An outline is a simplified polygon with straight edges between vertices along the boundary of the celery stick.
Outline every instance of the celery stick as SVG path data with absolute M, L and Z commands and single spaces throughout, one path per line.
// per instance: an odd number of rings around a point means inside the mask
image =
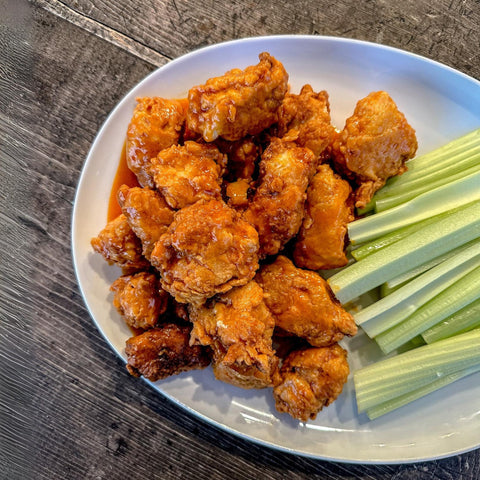
M 386 281 L 438 256 L 443 254 L 480 236 L 480 200 L 464 207 L 455 215 L 441 218 L 436 222 L 425 226 L 400 241 L 394 243 L 345 268 L 328 279 L 329 284 L 333 292 L 341 303 L 345 303 L 378 286 Z
M 422 306 L 401 323 L 388 330 L 376 336 L 375 340 L 384 353 L 388 353 L 394 350 L 417 335 L 441 321 L 470 303 L 477 299 L 480 293 L 480 268 L 479 266 L 462 277 L 455 283 L 444 290 L 431 300 Z
M 400 228 L 452 209 L 480 199 L 480 171 L 445 185 L 441 186 L 422 194 L 407 202 L 382 212 L 348 223 L 348 230 L 349 238 L 352 244 L 365 242 L 381 236 Z
M 411 185 L 406 185 L 404 190 L 396 191 L 393 193 L 385 196 L 376 200 L 375 207 L 375 212 L 381 212 L 406 202 L 414 198 L 419 195 L 438 187 L 442 186 L 460 179 L 475 173 L 480 172 L 480 164 L 463 171 L 458 172 L 447 177 L 443 177 L 437 180 L 433 180 L 429 183 L 424 182 L 417 186 Z M 480 179 L 480 175 L 476 176 Z M 480 160 L 480 153 L 478 157 Z
M 480 371 L 480 364 L 475 366 L 467 368 L 461 370 L 441 377 L 423 386 L 412 391 L 396 397 L 391 400 L 381 403 L 367 409 L 366 413 L 369 419 L 372 420 L 410 403 L 452 383 L 460 379 L 478 372 Z
M 445 161 L 441 164 L 434 162 L 430 163 L 429 168 L 421 171 L 408 171 L 401 175 L 395 177 L 378 191 L 374 194 L 374 200 L 377 201 L 387 196 L 392 196 L 410 189 L 415 189 L 423 185 L 432 183 L 444 178 L 447 179 L 454 175 L 471 168 L 479 165 L 480 161 L 480 135 L 479 142 L 472 148 L 470 148 L 458 154 L 447 157 Z
M 479 298 L 432 327 L 428 329 L 421 334 L 426 343 L 431 343 L 471 330 L 480 326 L 480 298 Z
M 386 289 L 393 289 L 399 286 L 403 285 L 407 282 L 415 278 L 421 274 L 429 270 L 439 264 L 447 260 L 480 240 L 477 239 L 459 247 L 435 258 L 430 261 L 423 264 L 413 269 L 386 282 Z
M 350 252 L 354 259 L 359 260 L 397 241 L 410 235 L 410 234 L 427 225 L 435 222 L 439 219 L 452 214 L 459 210 L 457 209 L 450 210 L 416 223 L 396 230 L 390 233 L 380 237 L 372 241 L 359 246 Z
M 480 238 L 471 243 L 470 242 L 456 250 L 457 254 L 442 262 L 385 297 L 354 314 L 355 321 L 370 337 L 374 337 L 397 325 L 415 312 L 423 305 L 435 297 L 451 285 L 457 282 L 468 273 L 480 266 Z
M 411 385 L 414 384 L 416 389 L 423 384 L 430 382 L 432 378 L 450 374 L 461 369 L 468 368 L 480 364 L 480 328 L 472 331 L 414 349 L 372 364 L 355 371 L 353 375 L 358 409 L 361 411 L 370 408 L 376 404 L 385 402 L 401 394 L 402 387 L 405 393 L 412 390 Z
M 393 177 L 388 180 L 387 184 L 393 184 L 406 180 L 410 177 L 423 174 L 428 170 L 435 169 L 444 164 L 450 162 L 451 157 L 462 152 L 468 151 L 477 146 L 480 142 L 480 128 L 479 128 L 448 143 L 427 153 L 418 156 L 410 160 L 406 164 L 408 171 L 399 176 Z

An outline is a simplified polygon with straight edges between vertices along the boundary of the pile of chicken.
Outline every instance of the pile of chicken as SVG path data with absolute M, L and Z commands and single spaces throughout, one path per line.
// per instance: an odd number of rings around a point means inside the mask
M 360 101 L 340 133 L 331 123 L 328 94 L 305 85 L 298 94 L 289 92 L 288 75 L 283 65 L 268 53 L 261 53 L 257 65 L 232 70 L 190 90 L 187 99 L 139 98 L 127 132 L 126 155 L 129 168 L 136 174 L 139 186 L 122 185 L 117 195 L 123 213 L 108 224 L 92 241 L 93 249 L 123 269 L 123 275 L 113 283 L 114 305 L 137 334 L 125 342 L 129 373 L 155 381 L 180 372 L 212 365 L 216 378 L 242 388 L 272 387 L 277 410 L 303 421 L 314 419 L 319 411 L 339 397 L 349 373 L 346 351 L 337 343 L 345 336 L 352 336 L 358 331 L 351 315 L 336 300 L 318 270 L 345 266 L 346 224 L 354 218 L 354 206 L 364 206 L 389 177 L 401 173 L 417 148 L 415 133 L 387 93 L 375 91 Z

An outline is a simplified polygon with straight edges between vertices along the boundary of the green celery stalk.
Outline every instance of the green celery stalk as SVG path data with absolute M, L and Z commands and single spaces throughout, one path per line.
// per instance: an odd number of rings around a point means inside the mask
M 420 195 L 402 204 L 388 210 L 348 223 L 348 232 L 349 238 L 352 244 L 365 242 L 389 233 L 403 227 L 439 214 L 445 211 L 480 200 L 480 171 L 445 185 L 436 188 Z
M 418 188 L 424 185 L 428 185 L 439 180 L 444 179 L 448 180 L 451 176 L 456 175 L 480 164 L 480 135 L 478 143 L 472 148 L 463 151 L 459 154 L 448 156 L 442 164 L 432 162 L 429 166 L 428 171 L 425 169 L 420 171 L 408 171 L 401 175 L 392 178 L 392 180 L 378 191 L 374 196 L 376 201 L 389 196 L 394 196 L 400 193 Z
M 329 278 L 328 283 L 339 301 L 344 304 L 352 300 L 387 281 L 428 261 L 476 238 L 480 237 L 480 201 L 468 205 L 458 211 L 458 215 L 448 216 L 443 218 L 418 230 L 407 237 L 384 248 L 355 263 L 351 264 Z
M 442 214 L 430 217 L 426 219 L 396 230 L 392 232 L 377 238 L 374 240 L 359 246 L 356 248 L 352 249 L 351 254 L 355 260 L 360 260 L 371 254 L 408 236 L 412 233 L 429 224 L 433 223 L 442 218 L 455 214 L 461 207 L 440 213 Z
M 354 314 L 355 321 L 372 339 L 401 323 L 429 301 L 436 297 L 448 287 L 458 282 L 467 274 L 480 266 L 480 239 L 476 239 L 474 243 L 470 242 L 456 250 L 456 254 L 427 271 L 385 297 Z
M 480 327 L 480 297 L 474 301 L 437 324 L 426 330 L 421 334 L 426 343 L 431 343 Z
M 414 198 L 419 195 L 438 187 L 445 185 L 475 173 L 480 172 L 480 165 L 476 165 L 468 169 L 458 172 L 447 177 L 443 177 L 437 180 L 433 180 L 428 184 L 425 178 L 423 183 L 416 187 L 413 185 L 406 185 L 404 191 L 395 192 L 395 193 L 376 200 L 375 211 L 380 212 L 384 211 L 406 202 Z M 480 153 L 477 158 L 480 159 Z
M 480 364 L 479 364 L 441 377 L 416 389 L 374 406 L 367 409 L 366 413 L 369 419 L 373 420 L 379 417 L 408 404 L 440 389 L 456 381 L 480 371 Z
M 480 364 L 480 328 L 453 337 L 430 344 L 390 357 L 357 370 L 353 374 L 357 406 L 359 412 L 364 411 L 378 404 L 385 402 L 428 383 L 439 377 L 453 373 L 462 369 L 469 368 Z
M 375 340 L 383 352 L 387 353 L 391 352 L 414 337 L 451 315 L 470 303 L 477 299 L 480 293 L 480 267 L 477 267 L 465 275 L 456 282 L 445 289 L 435 297 L 420 307 L 405 320 L 388 330 L 375 336 Z

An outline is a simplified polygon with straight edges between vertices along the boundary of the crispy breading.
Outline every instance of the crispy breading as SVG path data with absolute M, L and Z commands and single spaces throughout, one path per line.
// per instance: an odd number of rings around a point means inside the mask
M 383 91 L 371 93 L 357 103 L 353 115 L 346 120 L 345 126 L 334 141 L 333 148 L 335 168 L 340 173 L 355 181 L 358 186 L 355 192 L 355 206 L 364 207 L 370 200 L 375 192 L 383 186 L 388 178 L 403 173 L 406 169 L 405 162 L 416 154 L 417 142 L 415 131 L 408 123 L 403 113 L 398 110 L 397 106 L 389 94 Z
M 299 231 L 303 218 L 307 187 L 314 174 L 316 166 L 316 158 L 310 149 L 299 147 L 294 143 L 274 138 L 261 156 L 260 167 L 259 184 L 251 202 L 243 215 L 244 219 L 251 223 L 258 230 L 260 241 L 260 258 L 278 253 Z
M 272 125 L 277 120 L 277 111 L 288 89 L 288 76 L 282 64 L 266 52 L 259 54 L 260 63 L 248 67 L 243 70 L 237 68 L 229 71 L 221 76 L 208 79 L 205 84 L 193 87 L 189 90 L 188 97 L 187 125 L 190 130 L 200 133 L 205 141 L 210 142 L 220 137 L 230 141 L 238 140 L 249 134 L 255 135 Z
M 274 387 L 273 393 L 277 410 L 282 413 L 286 413 L 301 421 L 306 421 L 315 419 L 319 411 L 333 402 L 341 393 L 349 375 L 349 367 L 347 359 L 347 353 L 340 345 L 336 344 L 328 347 L 308 348 L 290 353 L 284 361 L 280 370 L 281 382 Z
M 307 268 L 313 270 L 338 268 L 346 265 L 348 261 L 345 251 L 347 228 L 347 224 L 354 219 L 353 206 L 351 195 L 352 190 L 348 182 L 333 172 L 328 164 L 321 164 L 313 178 L 307 190 L 307 198 L 303 222 L 296 241 L 293 256 L 295 263 L 298 267 Z
M 151 262 L 161 273 L 163 287 L 181 303 L 196 303 L 201 302 L 217 293 L 223 293 L 235 286 L 243 285 L 253 278 L 258 267 L 258 234 L 250 224 L 241 219 L 240 215 L 220 200 L 202 200 L 177 212 L 172 223 L 156 244 L 151 256 Z
M 275 375 L 277 371 L 278 360 L 272 347 L 272 336 L 275 322 L 270 312 L 263 301 L 263 290 L 255 281 L 251 281 L 245 285 L 235 288 L 224 294 L 218 295 L 201 306 L 189 306 L 190 319 L 193 323 L 192 338 L 192 343 L 212 347 L 214 353 L 212 365 L 216 378 L 242 388 L 261 388 L 273 385 Z
M 345 310 L 335 298 L 327 283 L 318 273 L 298 268 L 285 256 L 279 255 L 272 264 L 263 266 L 254 279 L 263 287 L 265 294 L 265 302 L 275 318 L 276 325 L 285 331 L 304 339 L 314 346 L 327 346 L 339 341 L 346 335 L 353 335 L 358 331 L 352 316 Z
M 142 97 L 137 99 L 137 103 L 127 130 L 126 147 L 126 155 L 127 165 L 136 176 L 140 185 L 153 188 L 154 183 L 149 171 L 150 161 L 162 150 L 178 143 L 185 122 L 187 103 L 187 99 L 166 99 L 158 97 Z

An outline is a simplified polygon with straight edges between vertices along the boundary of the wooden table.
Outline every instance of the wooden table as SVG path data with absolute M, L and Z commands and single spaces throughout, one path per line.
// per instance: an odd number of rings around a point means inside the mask
M 439 461 L 399 465 L 350 465 L 314 460 L 271 450 L 230 435 L 194 417 L 131 376 L 96 330 L 80 296 L 71 261 L 70 230 L 72 207 L 78 176 L 94 136 L 109 112 L 130 88 L 154 69 L 195 48 L 230 39 L 260 35 L 289 33 L 351 37 L 398 47 L 442 62 L 475 78 L 480 79 L 480 5 L 478 0 L 409 0 L 402 2 L 375 0 L 360 2 L 351 0 L 251 1 L 227 0 L 223 2 L 183 0 L 116 1 L 88 0 L 2 0 L 0 7 L 0 106 L 1 200 L 0 271 L 1 284 L 0 367 L 0 479 L 202 479 L 338 479 L 480 479 L 480 449 Z

